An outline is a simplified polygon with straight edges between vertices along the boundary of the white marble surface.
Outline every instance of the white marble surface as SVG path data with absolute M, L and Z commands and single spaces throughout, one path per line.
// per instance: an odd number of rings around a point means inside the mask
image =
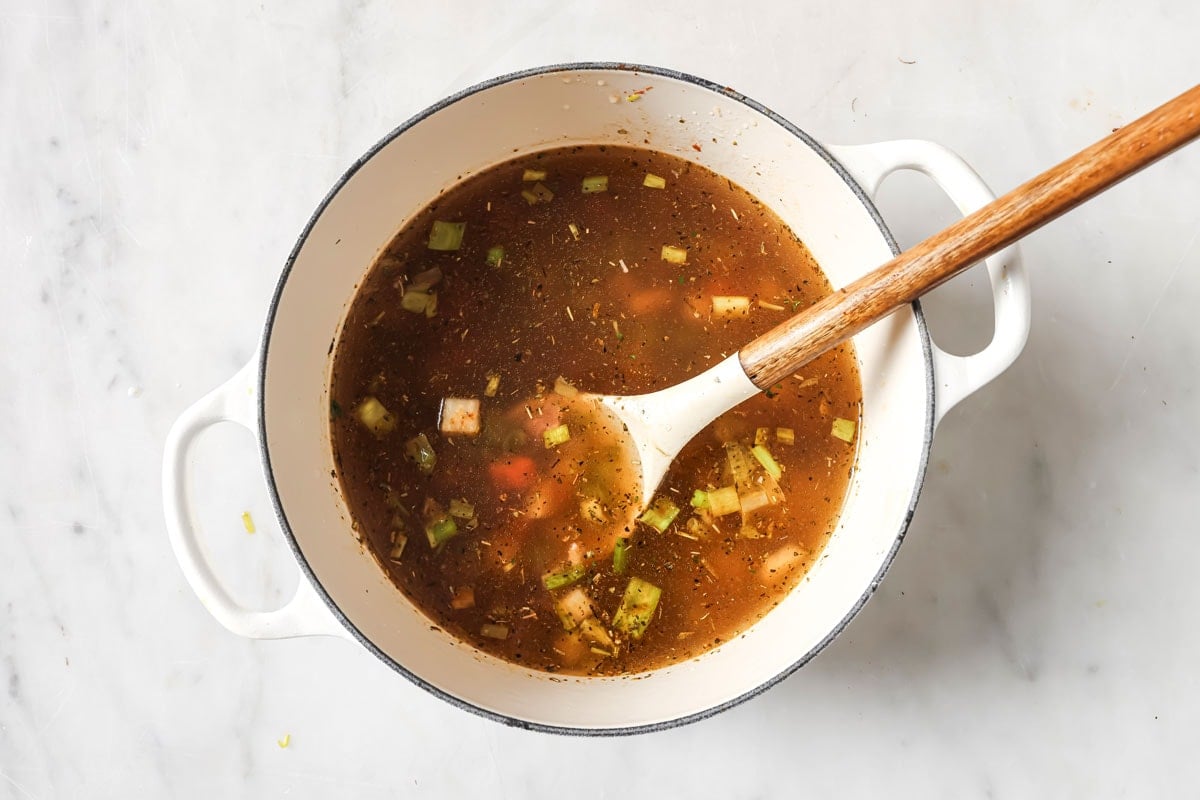
M 806 668 L 764 696 L 701 724 L 638 739 L 582 740 L 515 731 L 461 712 L 411 686 L 362 650 L 339 641 L 244 642 L 218 627 L 184 584 L 164 537 L 158 475 L 163 437 L 176 414 L 252 356 L 269 294 L 296 233 L 342 169 L 394 125 L 447 93 L 510 69 L 568 60 L 626 60 L 674 66 L 741 89 L 830 143 L 924 136 L 956 148 L 1002 190 L 1195 82 L 1200 8 L 1195 2 L 856 3 L 588 2 L 419 4 L 402 13 L 394 3 L 138 3 L 5 0 L 0 8 L 0 343 L 0 797 L 570 797 L 681 796 L 1098 797 L 1187 796 L 1198 785 L 1200 509 L 1198 371 L 1200 364 L 1200 146 L 1174 157 L 1029 239 L 1025 249 L 1036 287 L 1030 346 L 1008 374 L 952 413 L 937 436 L 928 485 L 907 542 L 879 593 L 839 640 Z M 222 570 L 247 603 L 277 604 L 297 579 L 274 525 L 248 434 L 218 428 L 201 447 L 203 518 Z M 950 220 L 949 204 L 920 177 L 906 176 L 885 187 L 881 205 L 903 243 Z M 979 288 L 960 280 L 929 303 L 935 333 L 963 348 L 987 340 Z M 248 537 L 237 515 L 251 509 L 260 531 Z

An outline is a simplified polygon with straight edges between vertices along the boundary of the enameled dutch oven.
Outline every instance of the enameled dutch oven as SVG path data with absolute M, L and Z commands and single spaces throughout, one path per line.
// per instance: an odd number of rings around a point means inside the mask
M 932 178 L 965 214 L 993 198 L 971 167 L 940 145 L 914 140 L 854 146 L 823 146 L 791 123 L 727 87 L 665 69 L 592 62 L 540 68 L 484 82 L 427 109 L 389 134 L 345 173 L 304 228 L 279 280 L 256 358 L 229 381 L 182 414 L 167 438 L 163 483 L 168 532 L 185 576 L 207 609 L 232 632 L 257 639 L 329 634 L 356 642 L 413 682 L 462 708 L 515 726 L 574 733 L 633 733 L 698 720 L 756 695 L 806 663 L 843 629 L 874 591 L 902 541 L 921 488 L 935 428 L 948 409 L 1001 373 L 1017 357 L 1028 336 L 1030 298 L 1025 273 L 1012 247 L 986 262 L 995 303 L 994 338 L 981 352 L 965 357 L 949 355 L 932 344 L 917 303 L 855 337 L 864 394 L 857 467 L 837 529 L 810 572 L 781 604 L 744 634 L 693 660 L 645 674 L 621 678 L 572 678 L 532 671 L 485 655 L 434 626 L 396 589 L 354 534 L 335 480 L 327 417 L 331 346 L 356 288 L 375 256 L 410 216 L 462 177 L 523 153 L 576 142 L 643 145 L 695 161 L 735 181 L 774 209 L 806 244 L 836 287 L 889 259 L 898 249 L 870 199 L 888 173 L 914 169 Z M 269 493 L 302 575 L 295 597 L 279 610 L 263 612 L 241 609 L 224 590 L 198 543 L 188 489 L 191 447 L 202 430 L 222 420 L 239 422 L 257 435 Z

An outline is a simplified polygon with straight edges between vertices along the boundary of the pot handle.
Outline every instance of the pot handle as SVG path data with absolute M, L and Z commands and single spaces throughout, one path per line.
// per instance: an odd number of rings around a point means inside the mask
M 951 408 L 998 376 L 1014 362 L 1028 339 L 1031 314 L 1031 291 L 1026 270 L 1021 260 L 1018 247 L 1014 244 L 985 259 L 994 302 L 994 331 L 992 341 L 979 352 L 968 356 L 949 354 L 931 342 L 935 381 L 935 424 L 939 423 Z M 830 151 L 862 188 L 873 198 L 884 178 L 899 170 L 913 170 L 926 175 L 938 185 L 965 216 L 994 200 L 995 196 L 975 170 L 954 152 L 937 143 L 921 140 L 897 140 L 864 145 L 829 147 Z
M 206 609 L 230 632 L 249 638 L 270 639 L 322 635 L 347 637 L 348 633 L 330 612 L 306 578 L 301 575 L 295 594 L 283 607 L 272 611 L 256 611 L 243 608 L 231 597 L 213 571 L 196 534 L 196 517 L 191 499 L 191 450 L 200 434 L 214 424 L 233 421 L 256 434 L 257 398 L 256 378 L 258 362 L 253 360 L 227 381 L 191 406 L 176 420 L 166 439 L 162 474 L 164 506 L 169 540 L 186 579 Z

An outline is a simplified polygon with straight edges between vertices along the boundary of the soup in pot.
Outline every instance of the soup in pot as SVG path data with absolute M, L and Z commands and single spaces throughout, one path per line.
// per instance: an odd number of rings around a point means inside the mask
M 621 425 L 585 394 L 637 394 L 666 388 L 711 367 L 746 343 L 832 291 L 805 245 L 770 209 L 729 180 L 685 159 L 644 149 L 591 145 L 554 149 L 517 158 L 462 180 L 405 223 L 369 270 L 354 296 L 335 346 L 330 392 L 331 431 L 338 479 L 356 530 L 398 588 L 438 625 L 483 651 L 533 669 L 583 676 L 644 672 L 699 655 L 746 630 L 802 579 L 836 525 L 855 459 L 862 393 L 852 344 L 841 345 L 780 384 L 719 417 L 683 449 L 648 507 L 641 507 L 638 464 Z

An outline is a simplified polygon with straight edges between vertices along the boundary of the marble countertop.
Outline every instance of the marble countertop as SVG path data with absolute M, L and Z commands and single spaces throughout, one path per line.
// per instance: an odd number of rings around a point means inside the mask
M 485 78 L 531 65 L 578 60 L 624 60 L 670 66 L 738 88 L 828 143 L 928 137 L 960 151 L 997 190 L 1009 188 L 1196 81 L 1196 2 L 845 3 L 589 2 L 419 4 L 401 14 L 393 3 L 48 3 L 0 8 L 0 342 L 0 797 L 559 797 L 683 796 L 1096 797 L 1174 796 L 1200 782 L 1196 725 L 1200 710 L 1197 560 L 1200 556 L 1200 332 L 1200 146 L 1173 157 L 1033 236 L 1024 247 L 1036 294 L 1029 347 L 1006 374 L 950 414 L 935 440 L 929 479 L 906 543 L 879 592 L 842 636 L 811 664 L 763 696 L 701 723 L 646 737 L 588 740 L 517 731 L 457 710 L 404 681 L 362 649 L 337 640 L 244 641 L 221 629 L 186 586 L 165 537 L 158 475 L 165 433 L 178 413 L 253 356 L 272 286 L 299 230 L 339 173 L 388 130 L 435 100 Z M 200 443 L 198 490 L 208 542 L 237 596 L 265 608 L 288 597 L 297 572 L 275 526 L 250 435 L 226 425 Z M 982 283 L 965 276 L 926 303 L 936 338 L 951 348 L 976 349 L 990 336 Z M 886 184 L 879 205 L 904 245 L 952 220 L 951 205 L 921 176 L 902 175 Z M 259 532 L 248 537 L 238 517 L 249 508 Z

